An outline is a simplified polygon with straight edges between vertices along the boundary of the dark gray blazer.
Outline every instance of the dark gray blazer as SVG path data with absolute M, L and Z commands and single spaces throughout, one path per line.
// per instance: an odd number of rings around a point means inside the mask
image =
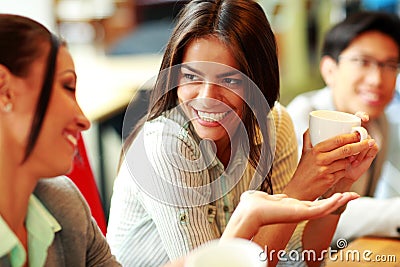
M 58 178 L 42 179 L 38 184 L 34 193 L 49 211 L 56 219 L 63 229 L 55 234 L 55 238 L 48 250 L 48 256 L 45 266 L 71 266 L 75 267 L 84 266 L 120 266 L 111 252 L 106 240 L 91 215 L 88 205 L 75 185 L 69 178 L 63 176 Z M 0 258 L 0 267 L 11 266 L 7 256 Z

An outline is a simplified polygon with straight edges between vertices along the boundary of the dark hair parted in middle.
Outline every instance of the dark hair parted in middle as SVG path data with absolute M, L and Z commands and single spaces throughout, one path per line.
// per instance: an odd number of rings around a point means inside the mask
M 400 20 L 397 15 L 388 13 L 372 11 L 361 11 L 350 16 L 341 22 L 337 24 L 327 32 L 322 49 L 322 56 L 329 56 L 337 61 L 342 51 L 346 49 L 355 38 L 366 32 L 375 31 L 385 34 L 392 38 L 396 43 L 400 50 Z
M 254 1 L 244 0 L 195 0 L 188 3 L 181 11 L 177 17 L 176 24 L 165 50 L 159 74 L 150 101 L 147 120 L 153 120 L 164 112 L 177 106 L 177 76 L 172 67 L 182 63 L 185 49 L 192 41 L 199 38 L 216 37 L 229 48 L 240 69 L 258 88 L 271 109 L 279 97 L 279 68 L 278 64 L 276 40 L 266 16 L 260 5 Z M 263 141 L 267 143 L 271 140 L 267 128 L 267 117 L 269 110 L 252 109 L 246 105 L 242 120 L 245 126 L 248 136 L 250 148 L 249 162 L 253 167 L 270 166 L 273 160 L 274 152 L 266 145 L 261 146 L 258 138 L 257 131 L 261 131 Z M 249 86 L 245 93 L 246 102 L 255 103 L 255 107 L 263 99 Z M 266 178 L 262 189 L 272 191 L 272 185 L 270 180 L 271 170 L 263 170 L 262 175 Z M 136 129 L 127 140 L 127 146 L 131 143 L 137 133 Z M 138 125 L 138 129 L 143 125 Z

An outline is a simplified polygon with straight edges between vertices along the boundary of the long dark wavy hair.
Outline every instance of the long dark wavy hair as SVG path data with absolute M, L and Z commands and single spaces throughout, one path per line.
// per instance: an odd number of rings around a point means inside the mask
M 195 39 L 212 36 L 216 37 L 232 50 L 232 54 L 239 66 L 239 70 L 255 83 L 271 109 L 279 97 L 279 71 L 276 41 L 271 27 L 263 10 L 258 3 L 250 0 L 192 0 L 184 7 L 178 15 L 174 29 L 165 50 L 160 70 L 160 74 L 157 79 L 151 95 L 148 113 L 136 126 L 125 141 L 124 151 L 129 147 L 146 120 L 153 120 L 164 112 L 177 106 L 177 88 L 173 88 L 177 83 L 177 76 L 172 67 L 181 64 L 186 46 Z M 246 105 L 242 120 L 249 137 L 249 163 L 255 168 L 270 166 L 273 160 L 274 151 L 268 146 L 260 145 L 260 142 L 270 140 L 267 127 L 267 117 L 269 110 L 252 109 Z M 271 169 L 260 171 L 265 178 L 261 190 L 272 193 Z M 245 97 L 256 106 L 263 106 L 258 104 L 261 100 L 254 90 L 246 90 Z M 261 130 L 261 137 L 256 133 Z M 164 70 L 168 70 L 166 75 Z

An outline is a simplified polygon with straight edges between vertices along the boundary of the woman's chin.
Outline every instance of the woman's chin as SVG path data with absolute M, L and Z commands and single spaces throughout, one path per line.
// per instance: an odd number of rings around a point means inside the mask
M 195 130 L 197 134 L 200 138 L 204 140 L 205 139 L 216 141 L 220 140 L 221 139 L 225 136 L 225 130 L 220 127 L 205 127 L 201 125 L 195 125 Z

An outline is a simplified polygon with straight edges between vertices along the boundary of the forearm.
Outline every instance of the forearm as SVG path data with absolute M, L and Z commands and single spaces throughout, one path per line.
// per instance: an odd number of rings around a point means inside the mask
M 333 237 L 336 230 L 339 219 L 341 214 L 345 209 L 347 205 L 344 205 L 330 215 L 317 219 L 308 221 L 304 229 L 302 240 L 303 250 L 308 251 L 312 251 L 314 254 L 304 254 L 307 255 L 316 255 L 316 258 L 309 257 L 304 259 L 309 267 L 316 266 L 320 266 L 324 258 L 325 254 L 330 246 Z M 336 193 L 348 192 L 351 187 L 351 182 L 347 181 L 346 179 L 342 179 L 339 183 L 334 186 L 322 195 L 323 198 L 327 198 L 331 196 Z
M 305 253 L 304 255 L 316 255 L 316 258 L 311 257 L 303 259 L 307 262 L 308 266 L 320 266 L 322 260 L 325 255 L 325 253 L 330 245 L 332 239 L 335 232 L 338 221 L 340 217 L 339 215 L 329 215 L 322 218 L 308 221 L 304 229 L 302 241 L 303 245 L 303 250 L 315 252 L 315 254 L 311 253 L 309 254 Z
M 258 233 L 254 236 L 253 241 L 260 245 L 263 249 L 264 248 L 268 258 L 268 266 L 275 266 L 278 262 L 278 253 L 280 250 L 284 250 L 292 235 L 297 225 L 296 223 L 290 223 L 286 224 L 278 224 L 265 226 L 261 228 Z
M 301 241 L 301 247 L 303 251 L 310 251 L 313 253 L 309 255 L 316 255 L 316 258 L 311 257 L 302 259 L 310 266 L 320 266 L 321 262 L 324 256 L 323 250 L 324 252 L 329 247 L 337 226 L 338 221 L 340 217 L 340 213 L 333 215 L 328 215 L 324 217 L 317 219 L 311 220 L 306 223 L 302 233 L 300 231 L 298 235 L 302 234 Z M 311 201 L 310 197 L 305 194 L 303 190 L 293 190 L 292 186 L 288 185 L 283 192 L 291 197 L 302 199 L 307 199 Z M 349 185 L 344 183 L 340 187 L 336 188 L 332 188 L 327 191 L 323 196 L 325 198 L 331 197 L 334 193 L 341 192 L 345 192 L 349 191 Z M 342 211 L 340 206 L 338 210 Z M 310 254 L 304 253 L 305 256 Z M 316 197 L 314 195 L 312 198 Z M 344 208 L 347 206 L 343 206 Z
M 220 239 L 222 240 L 226 239 L 235 238 L 251 239 L 253 236 L 257 234 L 258 230 L 262 225 L 258 221 L 255 213 L 251 209 L 244 209 L 239 205 L 230 219 Z

